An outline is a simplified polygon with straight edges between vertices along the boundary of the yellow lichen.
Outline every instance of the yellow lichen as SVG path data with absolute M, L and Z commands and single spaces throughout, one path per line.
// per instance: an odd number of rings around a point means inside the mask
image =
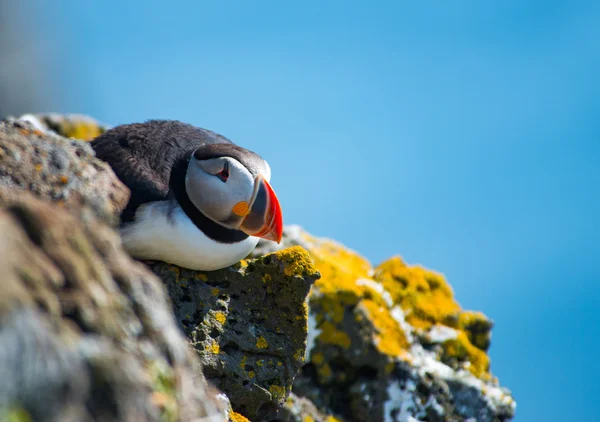
M 271 393 L 273 397 L 279 400 L 284 398 L 286 394 L 286 390 L 285 387 L 274 384 L 272 384 L 269 388 L 269 392 Z
M 249 422 L 251 421 L 239 413 L 232 411 L 234 410 L 230 410 L 228 416 L 230 421 L 235 422 Z
M 457 319 L 460 307 L 454 299 L 452 290 L 448 284 L 441 275 L 418 266 L 407 266 L 400 257 L 395 257 L 384 262 L 376 268 L 374 277 L 377 281 L 381 282 L 392 298 L 393 302 L 399 304 L 405 312 L 407 321 L 417 328 L 427 329 L 437 323 L 450 324 Z
M 376 332 L 374 344 L 380 352 L 392 356 L 401 356 L 405 355 L 409 344 L 405 334 L 396 320 L 392 317 L 389 309 L 385 306 L 378 304 L 372 300 L 363 300 L 360 305 L 365 308 L 369 314 L 369 318 L 373 325 Z
M 321 324 L 320 328 L 322 331 L 319 337 L 319 340 L 324 343 L 329 344 L 340 346 L 346 349 L 350 346 L 351 342 L 350 338 L 347 333 L 339 330 L 329 321 L 326 321 Z
M 215 318 L 219 323 L 224 324 L 226 320 L 226 314 L 222 311 L 216 311 L 215 314 Z
M 217 296 L 220 292 L 220 289 L 216 287 L 214 287 L 211 292 L 213 296 Z
M 209 352 L 213 354 L 219 354 L 220 352 L 220 347 L 218 343 L 214 342 L 213 342 L 208 346 L 209 348 Z
M 80 120 L 66 121 L 62 122 L 61 121 L 60 130 L 64 136 L 86 141 L 94 138 L 102 134 L 103 132 L 102 128 L 95 123 L 91 121 L 82 121 Z
M 374 271 L 366 258 L 334 242 L 317 239 L 307 234 L 302 234 L 314 263 L 321 276 L 315 283 L 310 295 L 312 305 L 318 310 L 316 316 L 317 328 L 321 331 L 317 342 L 348 348 L 351 341 L 349 336 L 341 327 L 348 313 L 353 309 L 362 309 L 363 313 L 354 311 L 352 318 L 360 324 L 370 323 L 375 331 L 374 344 L 380 352 L 395 357 L 408 358 L 407 349 L 409 345 L 406 335 L 398 321 L 392 315 L 392 309 L 397 305 L 403 310 L 406 321 L 419 332 L 424 332 L 436 324 L 446 325 L 462 332 L 467 343 L 449 343 L 442 347 L 453 349 L 445 352 L 449 356 L 454 354 L 457 360 L 470 363 L 470 370 L 479 376 L 486 377 L 488 356 L 482 352 L 489 344 L 489 321 L 481 314 L 462 311 L 453 296 L 453 291 L 442 275 L 419 266 L 407 266 L 399 256 L 381 263 Z M 311 361 L 317 365 L 321 378 L 330 377 L 331 368 L 318 360 L 324 355 L 313 352 Z M 376 288 L 372 283 L 380 283 L 383 289 Z M 382 290 L 386 291 L 384 298 Z
M 197 272 L 195 275 L 197 279 L 198 279 L 205 282 L 208 280 L 207 276 L 205 274 Z
M 464 330 L 467 335 L 470 342 L 475 346 L 484 351 L 486 351 L 489 347 L 491 339 L 491 333 L 492 323 L 482 312 L 464 311 L 460 313 L 458 325 L 460 329 Z
M 324 361 L 325 357 L 324 357 L 323 353 L 319 352 L 313 352 L 311 357 L 311 361 L 315 364 L 317 365 L 321 365 Z
M 262 336 L 261 336 L 257 339 L 256 343 L 256 347 L 260 349 L 265 349 L 268 347 L 268 343 L 266 339 Z
M 341 422 L 340 420 L 333 416 L 329 415 L 326 419 L 325 422 Z
M 294 246 L 274 253 L 272 254 L 277 256 L 279 260 L 285 263 L 284 270 L 284 274 L 287 276 L 304 276 L 316 273 L 316 271 L 311 258 L 307 251 L 303 248 L 299 246 Z
M 330 366 L 328 365 L 330 364 L 325 363 L 325 364 L 321 366 L 318 370 L 318 374 L 321 379 L 322 382 L 326 382 L 330 379 L 332 375 L 332 371 Z
M 314 418 L 313 417 L 309 415 L 305 415 L 302 420 L 304 422 L 314 422 Z
M 248 371 L 248 376 L 251 380 L 252 379 L 255 377 L 255 372 L 253 371 Z
M 490 363 L 489 358 L 484 351 L 472 345 L 465 332 L 459 332 L 457 338 L 445 341 L 443 344 L 443 349 L 442 360 L 446 361 L 454 358 L 460 362 L 469 361 L 468 369 L 476 376 L 485 379 L 490 379 L 489 369 Z

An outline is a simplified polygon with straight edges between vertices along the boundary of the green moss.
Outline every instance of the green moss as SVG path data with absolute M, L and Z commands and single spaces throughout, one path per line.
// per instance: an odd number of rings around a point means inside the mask
M 32 419 L 30 415 L 25 409 L 18 407 L 13 407 L 15 408 L 0 409 L 0 421 L 11 422 L 32 422 Z
M 163 362 L 155 361 L 149 365 L 148 371 L 152 381 L 152 388 L 153 392 L 151 398 L 153 404 L 157 406 L 161 413 L 161 419 L 165 422 L 173 422 L 177 421 L 179 417 L 178 406 L 176 396 L 176 381 L 175 376 L 171 368 Z

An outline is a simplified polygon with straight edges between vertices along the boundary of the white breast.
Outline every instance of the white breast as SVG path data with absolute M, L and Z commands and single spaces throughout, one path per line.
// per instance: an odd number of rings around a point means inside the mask
M 124 246 L 132 256 L 139 259 L 158 260 L 178 265 L 189 269 L 210 271 L 226 267 L 235 263 L 246 257 L 255 247 L 259 239 L 251 236 L 242 241 L 230 244 L 217 242 L 211 239 L 198 229 L 178 205 L 174 205 L 168 201 L 161 201 L 141 206 L 136 213 L 135 222 L 121 229 L 121 235 Z

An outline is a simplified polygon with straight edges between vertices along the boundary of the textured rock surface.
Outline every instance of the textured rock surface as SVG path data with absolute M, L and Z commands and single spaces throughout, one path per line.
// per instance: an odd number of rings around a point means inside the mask
M 0 126 L 0 259 L 2 293 L 0 301 L 0 419 L 8 417 L 39 421 L 86 421 L 193 420 L 220 421 L 226 417 L 227 403 L 218 400 L 201 375 L 199 362 L 176 325 L 164 287 L 158 278 L 142 265 L 130 259 L 122 249 L 117 234 L 101 220 L 122 205 L 123 188 L 105 168 L 91 157 L 85 145 L 59 138 L 37 134 L 28 127 L 7 123 Z M 64 175 L 72 184 L 64 188 L 56 180 Z M 54 191 L 69 192 L 67 198 L 54 196 Z
M 4 188 L 13 191 L 29 191 L 39 198 L 54 202 L 60 207 L 75 212 L 82 211 L 86 213 L 85 218 L 90 215 L 89 211 L 106 221 L 113 223 L 117 221 L 116 216 L 125 206 L 129 197 L 129 191 L 118 179 L 107 164 L 95 158 L 91 146 L 86 143 L 68 139 L 52 134 L 45 134 L 27 122 L 17 121 L 0 122 L 0 189 Z
M 293 380 L 304 361 L 307 333 L 307 309 L 305 301 L 310 287 L 318 275 L 312 264 L 308 255 L 302 248 L 293 247 L 255 259 L 245 261 L 226 269 L 210 272 L 196 272 L 158 262 L 151 267 L 165 283 L 173 301 L 176 318 L 201 357 L 206 377 L 228 395 L 234 409 L 253 421 L 271 420 L 290 392 Z
M 314 238 L 293 225 L 285 229 L 281 248 L 299 244 L 308 250 L 322 276 L 315 284 L 309 296 L 309 335 L 306 364 L 295 381 L 293 391 L 298 397 L 287 402 L 286 409 L 280 413 L 280 420 L 330 420 L 332 416 L 347 421 L 505 421 L 514 415 L 515 403 L 508 391 L 500 387 L 489 371 L 489 360 L 486 351 L 489 346 L 492 323 L 482 314 L 462 310 L 454 298 L 450 287 L 441 275 L 420 267 L 408 266 L 397 256 L 373 268 L 368 261 L 356 253 L 330 240 Z M 276 250 L 275 244 L 262 242 L 255 251 L 256 256 Z M 318 414 L 303 400 L 308 400 L 318 408 Z

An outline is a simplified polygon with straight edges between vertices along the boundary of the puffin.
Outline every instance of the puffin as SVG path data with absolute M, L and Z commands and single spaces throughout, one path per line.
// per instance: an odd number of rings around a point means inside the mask
M 227 267 L 246 257 L 253 249 L 261 238 L 279 243 L 282 237 L 283 223 L 280 203 L 271 185 L 271 170 L 269 164 L 256 153 L 237 145 L 220 134 L 176 120 L 151 120 L 141 123 L 125 124 L 113 127 L 91 141 L 96 157 L 108 163 L 116 175 L 130 190 L 130 199 L 122 212 L 119 229 L 124 247 L 133 258 L 146 261 L 162 261 L 190 269 L 211 271 Z

